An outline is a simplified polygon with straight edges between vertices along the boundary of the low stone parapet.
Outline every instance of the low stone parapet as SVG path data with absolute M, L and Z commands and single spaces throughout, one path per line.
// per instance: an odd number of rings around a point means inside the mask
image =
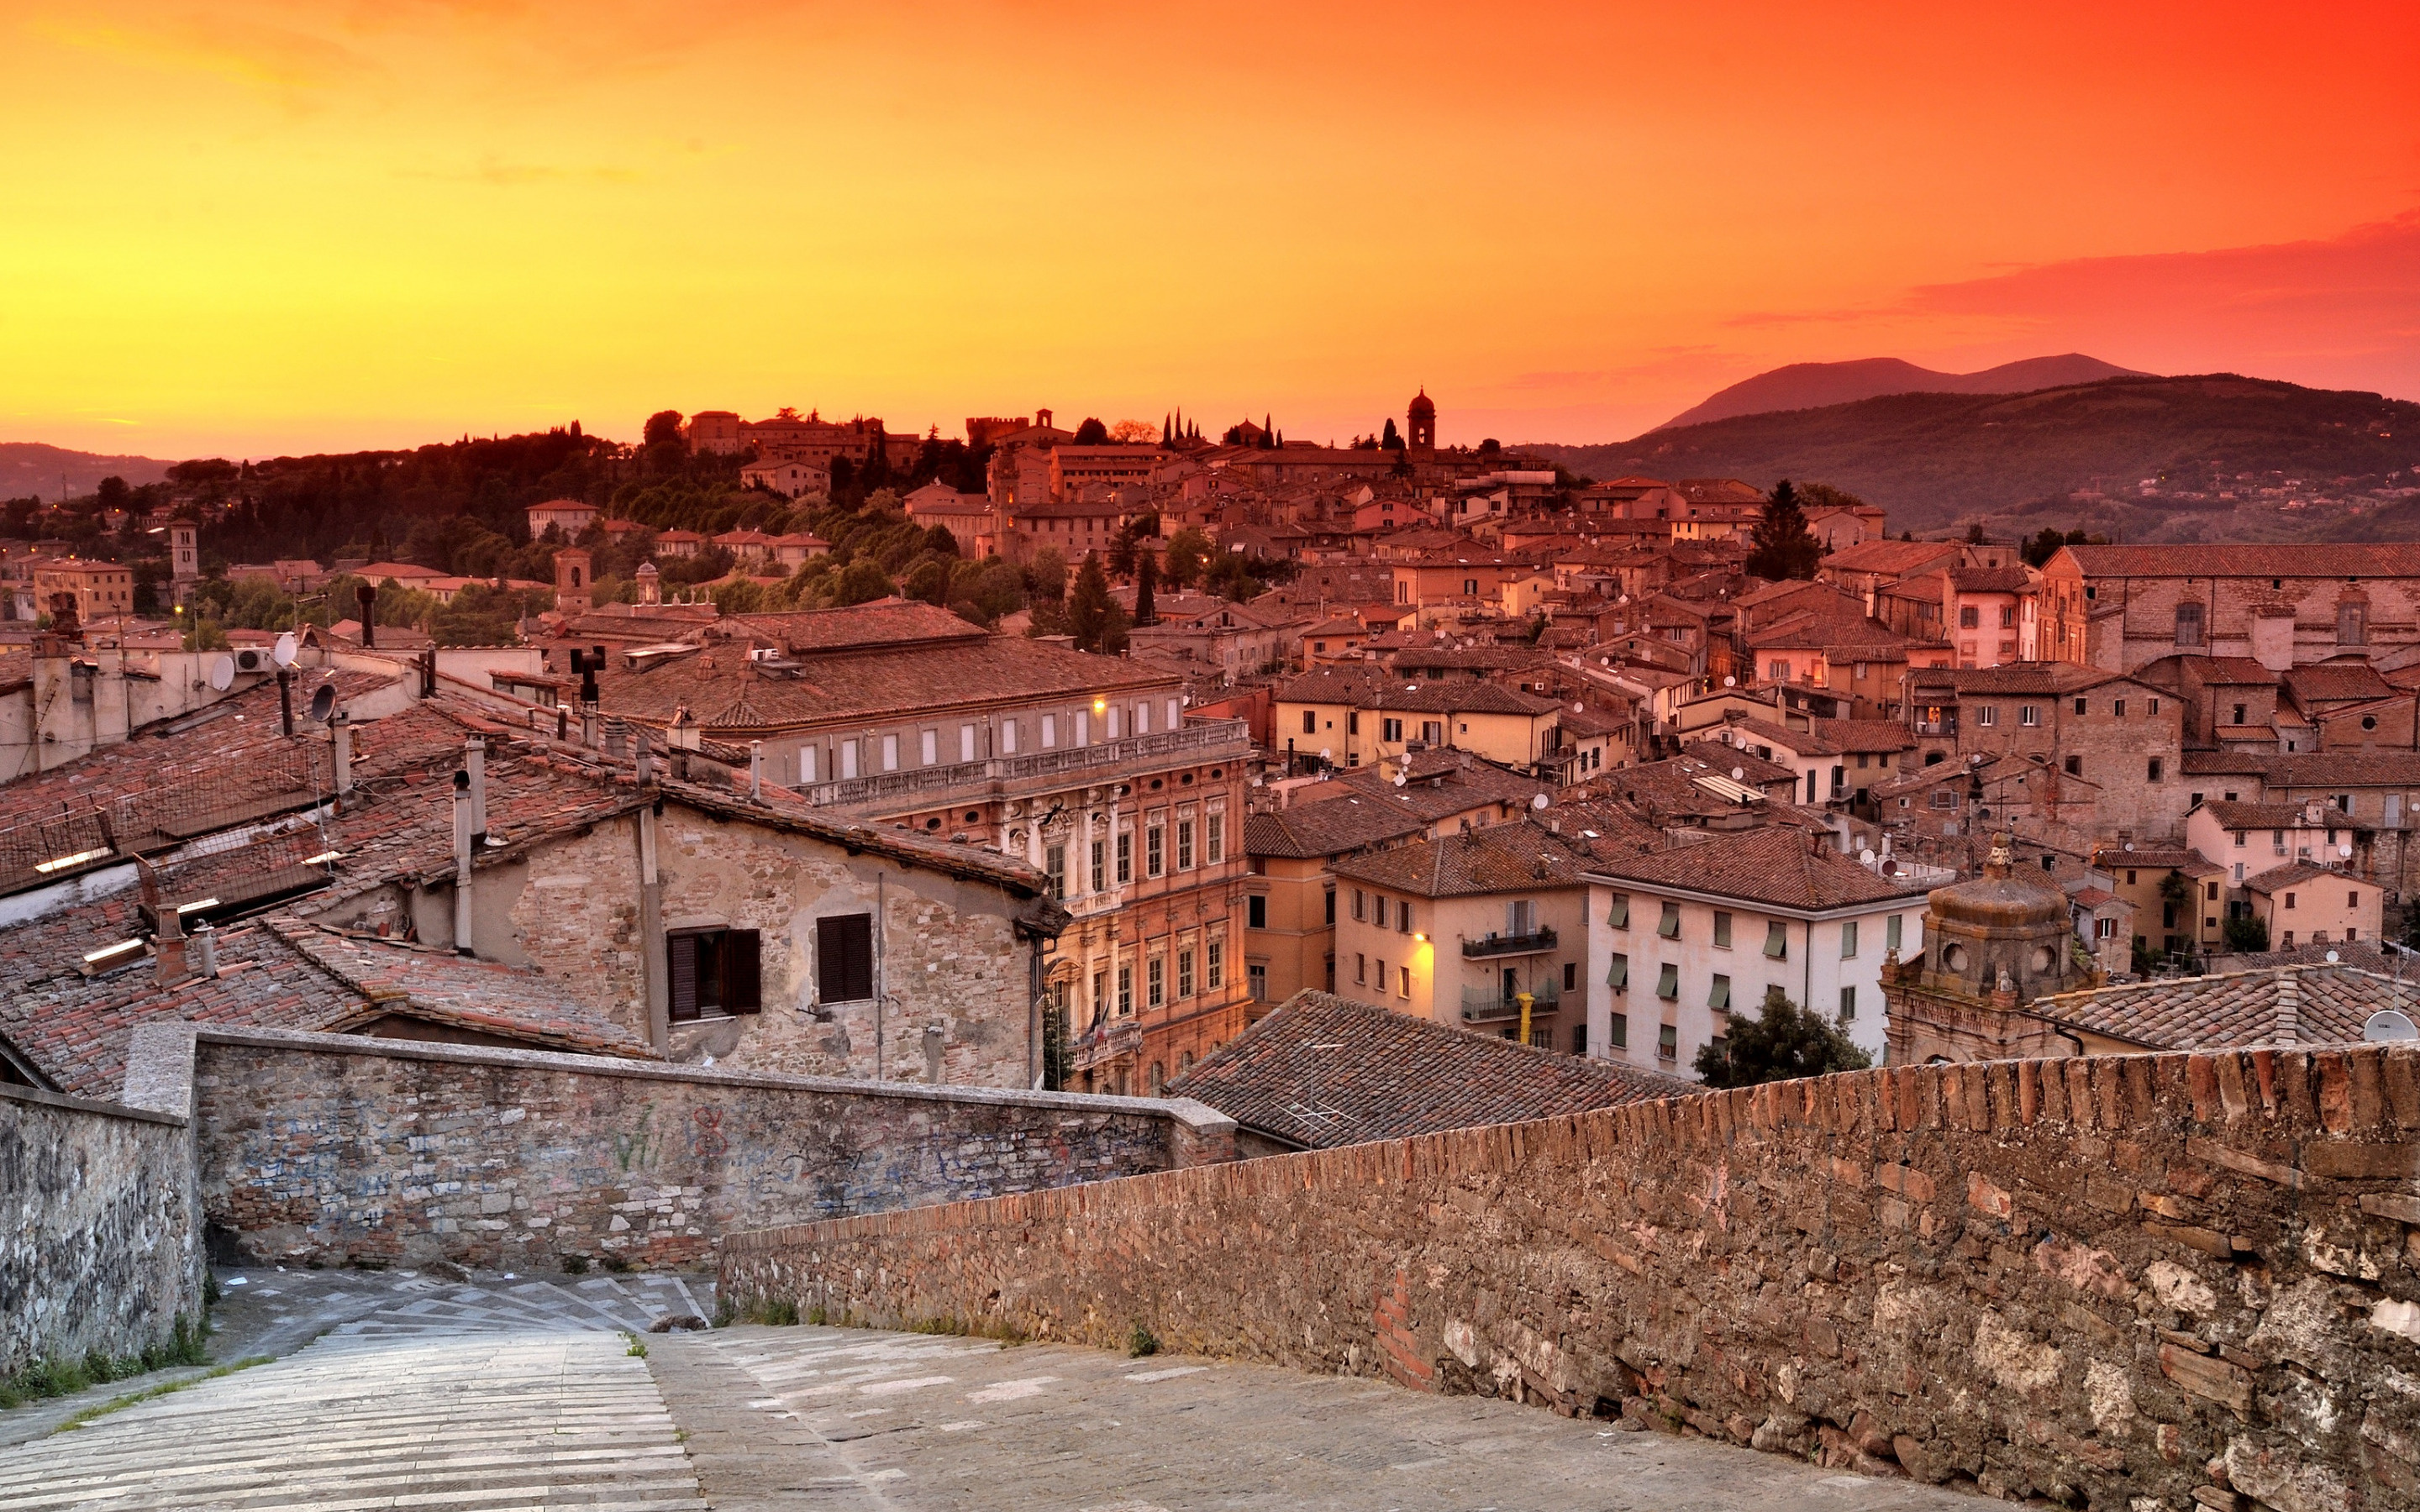
M 721 1294 L 743 1310 L 1122 1346 L 1140 1328 L 1172 1349 L 1394 1380 L 1417 1389 L 1495 1394 L 1803 1455 L 1845 1468 L 2102 1507 L 2267 1504 L 2295 1512 L 2420 1504 L 2420 1048 L 2368 1046 L 1892 1068 L 1389 1142 L 734 1235 L 721 1249 Z

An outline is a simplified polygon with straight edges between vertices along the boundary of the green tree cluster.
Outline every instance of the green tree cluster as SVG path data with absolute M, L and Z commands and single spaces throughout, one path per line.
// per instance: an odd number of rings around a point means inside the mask
M 1708 1088 L 1727 1088 L 1868 1068 L 1871 1058 L 1836 1026 L 1790 999 L 1778 986 L 1769 986 L 1757 1018 L 1748 1021 L 1733 1014 L 1727 1039 L 1702 1046 L 1692 1066 Z
M 1813 579 L 1823 555 L 1822 544 L 1813 536 L 1795 489 L 1787 478 L 1776 485 L 1753 531 L 1745 570 L 1749 574 L 1776 580 Z

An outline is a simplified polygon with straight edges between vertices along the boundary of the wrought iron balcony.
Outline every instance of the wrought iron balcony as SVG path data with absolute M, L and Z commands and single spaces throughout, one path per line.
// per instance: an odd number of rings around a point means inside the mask
M 1512 934 L 1491 933 L 1480 939 L 1465 939 L 1461 946 L 1462 953 L 1466 960 L 1548 952 L 1556 949 L 1558 944 L 1557 933 L 1550 927 L 1542 927 L 1528 933 Z
M 1462 995 L 1462 1020 L 1467 1024 L 1501 1022 L 1518 1019 L 1521 1011 L 1518 996 L 1503 994 L 1498 988 L 1464 988 Z M 1559 1006 L 1559 985 L 1549 980 L 1529 989 L 1532 1017 L 1557 1011 Z

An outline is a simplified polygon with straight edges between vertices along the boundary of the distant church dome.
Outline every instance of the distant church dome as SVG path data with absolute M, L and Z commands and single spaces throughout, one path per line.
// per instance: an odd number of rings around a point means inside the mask
M 1408 405 L 1407 413 L 1410 418 L 1434 418 L 1435 411 L 1435 404 L 1425 393 L 1424 387 Z

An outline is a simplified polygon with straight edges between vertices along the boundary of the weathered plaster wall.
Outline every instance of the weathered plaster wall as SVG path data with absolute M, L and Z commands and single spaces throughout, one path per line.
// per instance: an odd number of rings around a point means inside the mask
M 78 1358 L 92 1350 L 122 1357 L 165 1342 L 179 1317 L 197 1320 L 202 1310 L 199 1246 L 192 1220 L 191 1166 L 183 1119 L 11 1087 L 0 1087 L 0 1378 L 42 1360 Z
M 210 1030 L 198 1034 L 193 1054 L 201 1198 L 214 1248 L 253 1262 L 454 1261 L 520 1268 L 554 1265 L 571 1256 L 658 1266 L 698 1263 L 727 1230 L 1019 1191 L 1233 1158 L 1233 1123 L 1202 1104 L 741 1074 L 540 1053 L 279 1032 Z
M 2419 1048 L 2384 1046 L 1898 1068 L 984 1201 L 731 1236 L 722 1248 L 722 1294 L 739 1304 L 788 1298 L 879 1323 L 943 1319 L 1111 1345 L 1140 1323 L 1177 1349 L 1394 1379 L 1418 1389 L 1510 1394 L 1575 1414 L 1626 1412 L 1665 1427 L 1816 1456 L 1828 1464 L 2107 1508 L 2243 1508 L 2240 1494 L 2289 1512 L 2420 1504 Z

